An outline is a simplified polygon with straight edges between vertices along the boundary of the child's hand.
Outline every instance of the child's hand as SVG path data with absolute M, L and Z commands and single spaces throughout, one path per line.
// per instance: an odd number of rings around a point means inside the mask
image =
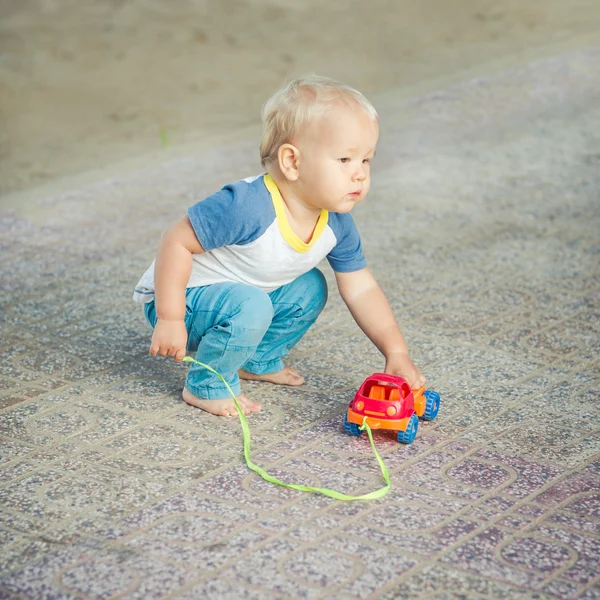
M 176 362 L 181 362 L 186 354 L 187 337 L 188 335 L 184 320 L 171 321 L 158 319 L 154 329 L 149 353 L 152 357 L 157 355 L 174 357 Z
M 425 386 L 426 379 L 412 361 L 407 353 L 391 353 L 386 359 L 385 373 L 403 377 L 408 382 L 412 389 L 418 389 L 421 387 Z

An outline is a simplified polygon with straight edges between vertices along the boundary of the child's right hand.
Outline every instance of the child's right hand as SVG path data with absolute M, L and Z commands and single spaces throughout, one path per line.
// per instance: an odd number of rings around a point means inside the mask
M 156 355 L 174 357 L 176 362 L 181 362 L 186 354 L 187 339 L 188 335 L 184 320 L 179 320 L 171 321 L 158 319 L 154 329 L 149 353 L 152 357 Z

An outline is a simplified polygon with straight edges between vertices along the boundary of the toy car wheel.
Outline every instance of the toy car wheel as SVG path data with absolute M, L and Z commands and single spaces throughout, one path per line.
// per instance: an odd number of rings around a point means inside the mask
M 422 415 L 422 419 L 429 421 L 435 419 L 439 410 L 440 402 L 440 394 L 434 391 L 427 390 L 423 393 L 426 399 L 426 406 L 424 414 Z
M 357 424 L 349 422 L 346 414 L 345 421 L 345 430 L 347 434 L 354 436 L 360 436 L 363 432 Z
M 418 429 L 418 425 L 419 421 L 417 415 L 413 414 L 410 419 L 407 427 L 406 431 L 398 431 L 397 436 L 398 442 L 405 444 L 409 444 L 413 442 L 416 436 Z

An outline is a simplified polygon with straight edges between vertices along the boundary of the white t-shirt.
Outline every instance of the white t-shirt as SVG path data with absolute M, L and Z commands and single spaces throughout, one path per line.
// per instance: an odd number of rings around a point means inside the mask
M 268 293 L 288 283 L 310 270 L 326 257 L 335 272 L 352 272 L 366 267 L 359 234 L 350 213 L 340 214 L 322 210 L 310 242 L 305 243 L 292 230 L 287 220 L 284 202 L 276 185 L 270 175 L 265 174 L 227 185 L 217 192 L 189 208 L 188 215 L 197 237 L 205 252 L 193 255 L 192 273 L 186 287 L 197 287 L 223 282 L 237 282 L 255 286 Z M 144 303 L 154 300 L 154 261 L 136 285 L 133 300 Z

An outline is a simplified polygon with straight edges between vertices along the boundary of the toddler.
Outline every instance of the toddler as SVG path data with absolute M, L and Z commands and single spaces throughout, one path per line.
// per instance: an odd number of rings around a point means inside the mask
M 234 391 L 245 414 L 260 411 L 260 404 L 240 394 L 240 378 L 296 386 L 305 380 L 295 369 L 285 366 L 283 360 L 316 320 L 327 300 L 327 282 L 316 266 L 325 256 L 335 273 L 337 288 L 356 322 L 385 357 L 385 372 L 405 377 L 414 389 L 426 383 L 424 377 L 410 359 L 406 343 L 385 296 L 365 263 L 359 234 L 349 212 L 366 197 L 370 187 L 370 163 L 375 155 L 379 132 L 378 114 L 368 100 L 357 90 L 325 77 L 298 78 L 276 92 L 263 106 L 263 132 L 260 147 L 263 174 L 232 183 L 189 208 L 186 216 L 169 227 L 161 237 L 157 257 L 136 286 L 134 299 L 143 303 L 146 316 L 154 330 L 149 355 L 171 356 L 179 363 L 189 351 L 222 374 Z M 233 400 L 221 380 L 209 371 L 191 363 L 182 396 L 186 402 L 216 415 L 233 416 L 237 414 Z

